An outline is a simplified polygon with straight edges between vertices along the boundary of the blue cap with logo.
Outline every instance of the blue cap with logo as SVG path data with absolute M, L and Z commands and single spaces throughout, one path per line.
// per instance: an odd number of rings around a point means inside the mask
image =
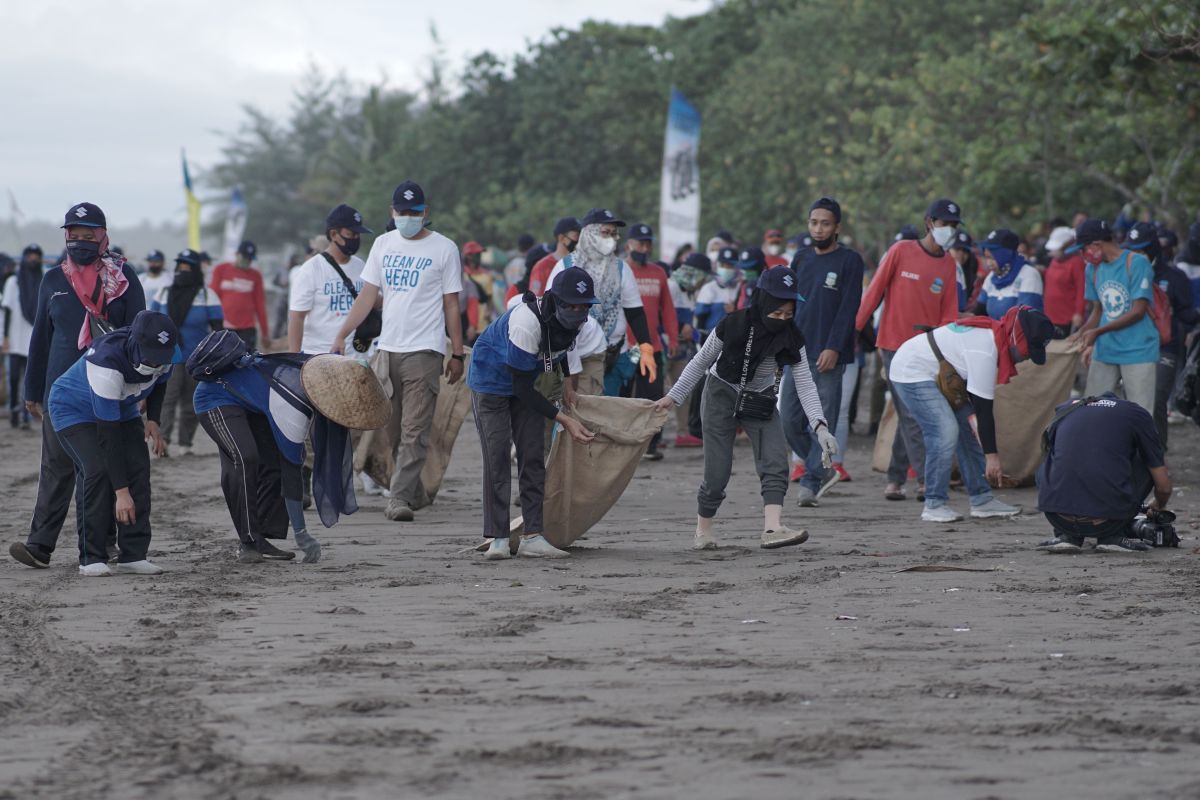
M 423 212 L 426 208 L 426 202 L 423 190 L 415 181 L 405 180 L 396 187 L 393 193 L 392 206 L 397 211 L 414 211 Z
M 926 217 L 933 220 L 952 222 L 956 224 L 961 223 L 961 209 L 954 201 L 948 198 L 940 198 L 931 203 L 927 211 Z
M 766 261 L 762 248 L 755 246 L 744 248 L 739 254 L 737 264 L 738 267 L 744 270 L 757 270 L 761 271 L 766 269 Z
M 326 231 L 330 230 L 347 229 L 359 233 L 373 233 L 373 231 L 364 225 L 361 213 L 352 207 L 343 203 L 331 210 L 327 216 L 325 226 Z
M 157 366 L 180 362 L 183 358 L 179 346 L 179 334 L 177 326 L 168 315 L 158 312 L 143 310 L 136 315 L 130 326 L 130 339 L 135 343 L 142 363 Z
M 580 221 L 582 226 L 586 226 L 594 224 L 608 224 L 620 227 L 626 227 L 626 222 L 616 217 L 611 210 L 604 208 L 592 208 Z
M 1113 232 L 1106 221 L 1098 218 L 1090 218 L 1077 225 L 1075 232 L 1076 243 L 1071 247 L 1067 248 L 1065 252 L 1069 254 L 1077 252 L 1088 245 L 1099 242 L 1108 242 L 1113 240 Z
M 583 268 L 571 267 L 563 270 L 555 277 L 549 290 L 557 299 L 566 304 L 573 305 L 592 305 L 600 302 L 595 296 L 594 283 L 593 279 Z
M 982 249 L 992 250 L 997 249 L 1004 249 L 1016 252 L 1020 244 L 1020 240 L 1016 233 L 1008 229 L 1002 228 L 998 228 L 991 231 L 980 245 Z
M 1138 222 L 1133 225 L 1129 231 L 1123 244 L 1124 249 L 1137 250 L 1143 250 L 1152 244 L 1158 237 L 1158 232 L 1157 228 L 1153 223 L 1147 222 Z
M 757 282 L 757 288 L 776 298 L 786 300 L 796 300 L 798 282 L 795 272 L 789 267 L 780 266 L 763 272 Z
M 654 241 L 654 236 L 652 228 L 648 225 L 644 223 L 636 223 L 630 227 L 628 234 L 628 238 L 633 241 Z
M 81 202 L 71 207 L 66 213 L 62 228 L 77 226 L 96 228 L 107 228 L 105 215 L 97 205 L 87 202 Z
M 155 261 L 161 262 L 166 260 L 162 251 L 156 249 L 151 251 L 146 255 L 145 260 L 146 262 Z
M 185 263 L 198 268 L 200 265 L 200 254 L 191 249 L 184 249 L 178 253 L 175 259 L 175 263 Z
M 727 247 L 719 249 L 717 259 L 718 263 L 730 266 L 738 266 L 739 258 L 739 251 L 732 247 Z

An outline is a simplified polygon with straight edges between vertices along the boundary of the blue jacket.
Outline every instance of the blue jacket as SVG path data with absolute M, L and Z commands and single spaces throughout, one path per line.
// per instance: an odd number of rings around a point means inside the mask
M 206 287 L 200 289 L 183 321 L 179 326 L 180 348 L 186 358 L 209 333 L 223 327 L 223 313 L 219 297 Z M 165 287 L 153 298 L 149 298 L 149 306 L 151 310 L 166 314 L 168 310 L 167 300 L 169 287 Z
M 54 430 L 61 431 L 75 425 L 102 422 L 126 422 L 140 418 L 139 403 L 148 399 L 153 391 L 168 380 L 171 369 L 169 365 L 162 375 L 144 376 L 135 371 L 125 351 L 128 330 L 119 330 L 104 336 L 94 342 L 92 347 L 56 380 L 49 394 L 47 405 Z M 157 414 L 152 413 L 151 418 L 156 420 Z
M 44 404 L 50 388 L 61 375 L 85 353 L 77 347 L 78 336 L 84 322 L 86 312 L 61 268 L 56 266 L 45 274 L 40 284 L 37 309 L 30 346 L 24 391 L 26 400 Z M 140 282 L 130 266 L 126 263 L 122 271 L 129 284 L 127 291 L 107 305 L 107 318 L 114 328 L 129 326 L 138 312 L 146 309 L 145 296 Z

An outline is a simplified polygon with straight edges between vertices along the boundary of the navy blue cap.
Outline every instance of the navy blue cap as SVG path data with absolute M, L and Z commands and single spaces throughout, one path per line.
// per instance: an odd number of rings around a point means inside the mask
M 1161 246 L 1168 248 L 1172 248 L 1178 246 L 1178 237 L 1175 232 L 1162 226 L 1157 233 Z
M 213 259 L 207 251 L 202 250 L 197 253 L 197 255 L 201 263 L 206 262 L 211 263 Z
M 592 278 L 583 268 L 571 267 L 563 270 L 555 277 L 549 290 L 558 299 L 566 304 L 577 305 L 591 305 L 600 302 L 595 296 L 594 282 Z
M 1152 242 L 1156 243 L 1158 236 L 1157 228 L 1153 223 L 1145 222 L 1138 222 L 1131 227 L 1122 246 L 1126 249 L 1135 250 L 1141 250 L 1151 245 Z
M 146 255 L 145 260 L 148 261 L 165 261 L 165 257 L 162 251 L 156 249 L 151 251 Z
M 939 198 L 932 203 L 927 210 L 926 217 L 930 219 L 957 223 L 961 223 L 961 211 L 959 206 L 955 202 L 948 198 Z
M 739 261 L 739 251 L 731 246 L 719 249 L 717 261 L 722 264 L 730 266 L 737 266 Z
M 1098 242 L 1106 242 L 1114 240 L 1112 230 L 1106 221 L 1098 218 L 1089 218 L 1077 226 L 1075 230 L 1075 238 L 1076 242 L 1073 246 L 1066 249 L 1065 253 L 1071 254 L 1077 252 L 1086 246 Z
M 325 230 L 348 229 L 358 233 L 373 233 L 373 231 L 364 225 L 361 213 L 343 202 L 331 210 L 327 216 L 325 223 Z
M 700 270 L 706 273 L 712 273 L 712 265 L 711 260 L 703 253 L 697 252 L 693 252 L 684 258 L 683 264 Z
M 553 252 L 554 248 L 547 243 L 538 243 L 528 249 L 525 255 L 525 266 L 528 271 L 534 266 L 543 258 Z
M 981 242 L 980 247 L 984 249 L 1005 249 L 1013 251 L 1017 250 L 1020 244 L 1019 237 L 1012 230 L 1001 228 L 990 231 L 986 238 Z
M 766 261 L 762 248 L 755 246 L 744 248 L 738 255 L 737 266 L 742 269 L 752 269 L 762 270 L 766 269 Z
M 810 215 L 813 210 L 822 209 L 828 210 L 833 214 L 835 222 L 840 223 L 842 220 L 842 212 L 840 204 L 833 198 L 825 196 L 815 201 L 810 208 Z
M 603 208 L 592 208 L 580 221 L 582 226 L 586 226 L 594 224 L 610 224 L 619 227 L 625 227 L 626 223 L 622 220 L 616 217 L 611 210 Z
M 958 231 L 956 235 L 955 240 L 951 245 L 952 250 L 955 248 L 960 249 L 969 250 L 973 248 L 974 242 L 971 236 L 965 231 Z
M 189 249 L 184 249 L 178 253 L 175 259 L 175 263 L 186 263 L 194 267 L 199 267 L 201 261 L 200 254 L 193 250 Z
M 251 259 L 255 258 L 257 252 L 257 248 L 254 242 L 248 240 L 244 240 L 239 245 L 237 249 L 237 254 L 245 257 Z
M 397 211 L 418 211 L 423 212 L 426 208 L 426 202 L 423 190 L 418 184 L 410 180 L 405 180 L 396 187 L 393 193 L 392 206 Z
M 713 238 L 720 239 L 731 244 L 733 244 L 736 240 L 732 232 L 725 230 L 720 230 L 715 233 Z
M 43 251 L 39 244 L 32 243 L 23 248 L 22 255 L 34 253 L 41 255 L 43 255 Z
M 757 282 L 757 288 L 778 299 L 793 300 L 797 299 L 797 290 L 798 282 L 795 272 L 789 267 L 776 267 L 762 273 Z
M 917 240 L 921 238 L 919 231 L 915 225 L 911 224 L 905 224 L 894 237 L 894 241 L 911 240 Z
M 630 227 L 628 234 L 629 239 L 635 241 L 652 241 L 655 239 L 652 228 L 648 225 L 644 223 L 636 223 Z
M 105 214 L 97 205 L 87 202 L 82 202 L 73 206 L 66 212 L 62 229 L 74 226 L 80 226 L 96 228 L 107 228 Z
M 553 236 L 556 237 L 572 232 L 581 232 L 581 225 L 579 220 L 574 217 L 565 217 L 558 220 L 553 230 Z
M 130 327 L 130 337 L 137 345 L 142 362 L 149 365 L 159 366 L 178 362 L 181 357 L 179 350 L 179 332 L 177 326 L 168 315 L 158 312 L 143 310 L 136 315 Z

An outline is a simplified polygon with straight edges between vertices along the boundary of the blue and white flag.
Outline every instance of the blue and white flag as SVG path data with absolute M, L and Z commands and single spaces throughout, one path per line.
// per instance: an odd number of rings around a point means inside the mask
M 235 187 L 232 192 L 227 213 L 224 235 L 224 244 L 222 260 L 226 262 L 232 262 L 236 255 L 237 248 L 243 239 L 246 227 L 248 210 L 240 187 Z
M 703 248 L 703 242 L 698 241 L 700 214 L 700 185 L 698 164 L 701 118 L 695 107 L 677 90 L 672 88 L 665 135 L 658 239 L 660 256 L 665 260 L 671 259 L 680 246 L 691 243 L 698 250 Z

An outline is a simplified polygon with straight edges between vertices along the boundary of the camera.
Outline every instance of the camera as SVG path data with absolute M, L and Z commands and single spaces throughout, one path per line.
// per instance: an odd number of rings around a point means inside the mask
M 1177 517 L 1173 512 L 1148 508 L 1142 508 L 1142 516 L 1138 516 L 1132 521 L 1131 526 L 1133 537 L 1141 540 L 1154 547 L 1178 547 L 1181 542 L 1173 523 Z

